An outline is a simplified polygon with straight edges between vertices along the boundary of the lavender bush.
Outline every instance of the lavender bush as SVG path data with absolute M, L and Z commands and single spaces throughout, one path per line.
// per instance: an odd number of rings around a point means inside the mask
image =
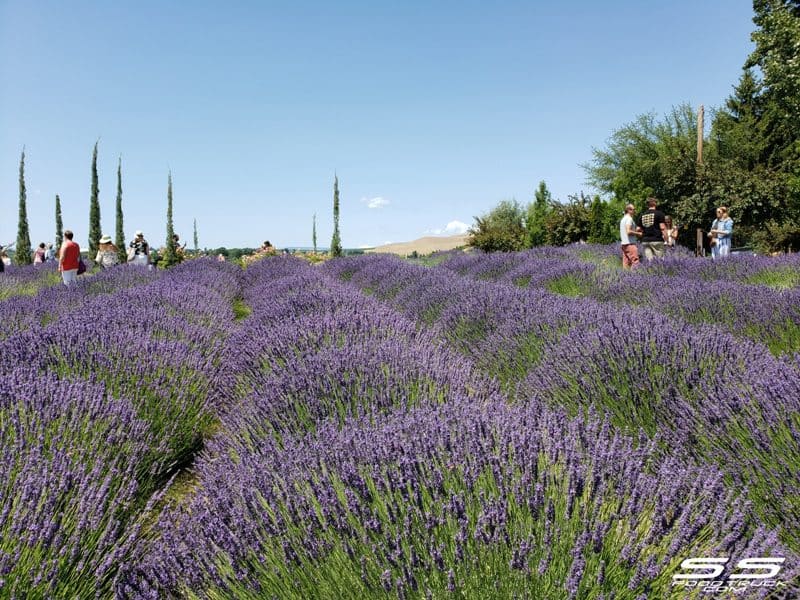
M 528 288 L 542 288 L 564 296 L 589 297 L 605 302 L 631 304 L 650 307 L 661 312 L 690 322 L 715 324 L 737 335 L 763 343 L 776 355 L 800 351 L 800 290 L 796 287 L 800 279 L 800 261 L 796 256 L 770 257 L 736 256 L 717 261 L 693 257 L 686 250 L 670 252 L 665 259 L 645 263 L 632 273 L 619 270 L 617 254 L 610 260 L 609 248 L 618 253 L 617 247 L 575 245 L 567 248 L 547 248 L 517 253 L 492 255 L 470 254 L 455 257 L 442 263 L 441 267 L 474 279 L 509 283 Z
M 326 271 L 336 276 L 346 270 L 350 284 L 366 287 L 378 295 L 389 288 L 394 305 L 425 323 L 429 322 L 485 372 L 500 378 L 506 391 L 520 403 L 534 398 L 549 405 L 568 407 L 574 412 L 593 408 L 611 416 L 615 425 L 636 432 L 640 427 L 650 435 L 661 434 L 670 450 L 685 452 L 704 463 L 718 464 L 736 486 L 747 485 L 759 513 L 770 524 L 780 526 L 787 543 L 796 543 L 800 533 L 800 498 L 792 482 L 798 478 L 800 461 L 800 374 L 790 360 L 773 358 L 763 346 L 736 339 L 719 326 L 693 326 L 648 309 L 620 308 L 610 303 L 556 297 L 540 289 L 523 290 L 507 284 L 473 281 L 442 267 L 426 269 L 415 278 L 410 271 L 421 269 L 384 256 L 329 264 Z
M 10 298 L 35 294 L 40 289 L 51 286 L 61 280 L 60 274 L 57 270 L 57 265 L 54 261 L 40 265 L 19 266 L 15 265 L 8 265 L 0 275 L 0 301 Z
M 800 355 L 793 352 L 798 322 L 794 259 L 698 261 L 677 255 L 628 274 L 617 268 L 618 247 L 576 246 L 505 255 L 446 254 L 428 268 L 385 257 L 342 258 L 317 267 L 285 256 L 259 261 L 246 268 L 202 259 L 159 273 L 124 267 L 87 276 L 70 289 L 30 276 L 0 302 L 0 353 L 13 369 L 0 378 L 0 587 L 1 597 L 238 598 L 396 597 L 641 598 L 687 596 L 671 582 L 683 559 L 695 556 L 783 556 L 787 598 L 798 571 L 800 428 Z
M 129 550 L 130 541 L 136 538 L 138 528 L 134 520 L 133 507 L 140 495 L 136 469 L 150 452 L 161 450 L 127 398 L 110 399 L 102 386 L 81 382 L 63 382 L 50 375 L 37 375 L 24 368 L 15 368 L 0 377 L 0 579 L 0 596 L 7 598 L 87 598 L 108 596 L 116 565 Z
M 614 435 L 607 424 L 593 419 L 586 426 L 537 407 L 510 407 L 504 403 L 479 404 L 454 397 L 447 404 L 398 412 L 375 422 L 353 421 L 344 427 L 322 426 L 316 435 L 280 444 L 265 436 L 256 447 L 237 435 L 217 436 L 196 466 L 201 483 L 191 504 L 166 511 L 158 525 L 164 536 L 155 550 L 118 584 L 123 597 L 178 595 L 215 598 L 402 597 L 500 597 L 504 598 L 665 597 L 671 590 L 671 575 L 685 556 L 792 555 L 771 532 L 755 526 L 740 492 L 726 490 L 718 471 L 693 467 L 674 458 L 662 458 L 653 443 Z M 249 416 L 243 415 L 239 423 L 248 428 Z
M 270 260 L 248 269 L 244 299 L 253 310 L 229 340 L 228 358 L 237 386 L 230 394 L 260 408 L 259 423 L 277 433 L 301 433 L 330 418 L 342 422 L 349 417 L 406 408 L 425 402 L 443 402 L 451 390 L 469 396 L 491 388 L 488 381 L 471 378 L 471 366 L 463 357 L 449 350 L 429 332 L 420 330 L 415 323 L 386 306 L 320 274 L 319 270 L 300 261 Z M 238 401 L 233 410 L 240 411 Z

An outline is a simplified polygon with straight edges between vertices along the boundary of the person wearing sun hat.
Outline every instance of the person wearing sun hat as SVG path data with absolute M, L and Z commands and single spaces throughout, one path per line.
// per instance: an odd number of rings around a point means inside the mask
M 110 235 L 104 235 L 99 239 L 98 246 L 98 251 L 94 261 L 102 268 L 106 269 L 114 266 L 118 264 L 119 260 L 117 247 L 112 242 Z
M 142 231 L 138 229 L 135 233 L 135 239 L 130 242 L 128 250 L 128 262 L 141 266 L 147 266 L 149 262 L 150 251 L 148 242 L 145 239 Z

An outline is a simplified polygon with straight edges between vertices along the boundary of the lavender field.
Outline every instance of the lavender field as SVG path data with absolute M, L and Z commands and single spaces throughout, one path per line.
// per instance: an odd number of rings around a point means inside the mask
M 0 278 L 0 598 L 417 598 L 508 599 L 792 598 L 800 589 L 800 258 L 735 257 L 715 262 L 679 253 L 629 273 L 618 268 L 618 247 L 580 245 L 499 255 L 445 253 L 423 265 L 380 254 L 338 259 L 317 266 L 283 255 L 258 261 L 247 268 L 200 258 L 163 272 L 125 266 L 82 278 L 78 285 L 66 289 L 48 268 L 10 267 Z M 700 557 L 729 557 L 727 576 L 741 558 L 784 557 L 778 577 L 752 580 L 736 592 L 675 585 L 683 560 Z

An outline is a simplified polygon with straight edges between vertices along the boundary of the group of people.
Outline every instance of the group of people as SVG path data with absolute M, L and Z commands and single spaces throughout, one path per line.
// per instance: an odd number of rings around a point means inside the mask
M 38 265 L 55 260 L 55 251 L 52 243 L 46 244 L 42 241 L 33 253 L 33 264 Z
M 71 230 L 64 230 L 64 241 L 59 251 L 58 260 L 63 283 L 68 286 L 77 280 L 77 275 L 81 273 L 81 266 L 80 247 L 73 239 L 74 235 Z M 135 238 L 130 242 L 127 252 L 127 262 L 133 264 L 147 267 L 150 263 L 150 247 L 142 231 L 136 231 Z M 98 251 L 95 257 L 95 263 L 104 269 L 110 268 L 119 264 L 119 251 L 109 235 L 103 235 L 98 241 Z
M 79 244 L 73 240 L 74 234 L 70 229 L 63 232 L 64 239 L 57 256 L 52 244 L 40 243 L 32 253 L 33 264 L 37 266 L 53 260 L 58 262 L 58 269 L 65 285 L 71 285 L 85 269 L 81 256 Z M 142 231 L 136 230 L 134 239 L 129 243 L 127 251 L 127 262 L 138 266 L 151 267 L 157 262 L 157 256 L 152 251 Z M 93 261 L 103 270 L 120 264 L 120 254 L 118 248 L 113 242 L 109 235 L 103 235 L 98 241 L 98 251 Z M 0 245 L 0 272 L 4 271 L 6 266 L 11 262 L 5 250 L 13 245 L 13 243 L 4 247 Z M 185 244 L 181 246 L 178 234 L 173 235 L 178 256 L 183 259 Z
M 647 209 L 634 220 L 635 208 L 633 204 L 628 204 L 620 223 L 620 234 L 623 268 L 630 269 L 640 263 L 637 241 L 641 241 L 645 257 L 648 261 L 665 255 L 668 249 L 675 246 L 679 231 L 671 217 L 658 210 L 656 198 L 650 196 L 647 200 Z M 733 228 L 733 222 L 726 207 L 722 206 L 715 211 L 717 216 L 708 232 L 713 258 L 726 257 L 730 251 Z

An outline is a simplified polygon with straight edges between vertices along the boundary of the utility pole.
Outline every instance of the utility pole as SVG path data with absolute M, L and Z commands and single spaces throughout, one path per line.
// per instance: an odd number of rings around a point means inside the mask
M 697 117 L 697 157 L 696 162 L 698 167 L 703 166 L 703 143 L 704 121 L 704 106 L 700 104 Z M 700 228 L 696 228 L 696 247 L 695 252 L 696 256 L 705 256 L 703 242 L 704 244 L 704 231 Z M 700 183 L 702 170 L 698 168 L 696 176 L 698 184 Z

